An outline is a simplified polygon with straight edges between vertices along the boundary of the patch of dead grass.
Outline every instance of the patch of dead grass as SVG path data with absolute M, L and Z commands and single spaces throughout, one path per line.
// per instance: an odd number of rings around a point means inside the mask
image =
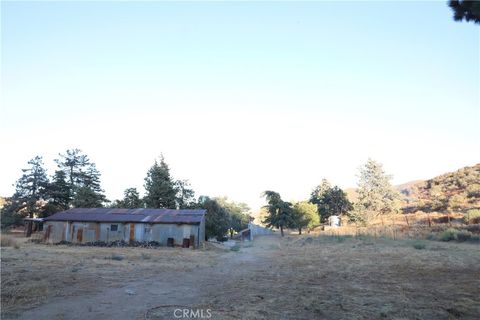
M 1 276 L 1 305 L 2 313 L 31 308 L 42 303 L 47 299 L 57 296 L 66 296 L 75 295 L 97 291 L 98 287 L 114 287 L 127 282 L 156 273 L 160 270 L 192 271 L 195 267 L 209 266 L 217 253 L 197 250 L 162 248 L 153 249 L 137 248 L 117 248 L 89 247 L 37 244 L 29 242 L 25 242 L 20 250 L 2 247 Z M 121 255 L 122 259 L 110 259 Z

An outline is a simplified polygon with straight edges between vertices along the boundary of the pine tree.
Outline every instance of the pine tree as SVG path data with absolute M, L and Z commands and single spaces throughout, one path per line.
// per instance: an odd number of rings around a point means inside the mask
M 136 188 L 127 188 L 124 192 L 124 196 L 123 200 L 120 201 L 119 207 L 126 208 L 131 208 L 131 209 L 143 207 L 143 203 L 141 198 L 140 197 L 139 193 Z
M 367 220 L 379 215 L 398 212 L 400 205 L 400 194 L 390 185 L 391 176 L 385 174 L 382 164 L 378 163 L 370 158 L 365 165 L 360 171 L 360 179 L 358 185 L 358 200 L 356 204 L 356 208 L 357 214 Z
M 176 204 L 177 208 L 181 209 L 185 209 L 190 208 L 194 205 L 195 201 L 195 194 L 188 181 L 189 180 L 177 180 L 174 182 L 174 186 L 176 194 Z
M 146 191 L 146 194 L 144 199 L 145 203 L 148 208 L 168 208 L 175 209 L 177 197 L 176 196 L 175 184 L 170 175 L 169 168 L 162 155 L 159 163 L 155 160 L 154 164 L 147 173 L 144 186 Z
M 103 195 L 99 194 L 91 188 L 87 186 L 83 186 L 78 188 L 72 202 L 73 207 L 80 208 L 92 208 L 103 207 L 103 203 L 105 199 Z
M 68 209 L 71 202 L 72 198 L 70 187 L 66 180 L 66 176 L 64 171 L 57 170 L 52 178 L 52 182 L 47 186 L 46 192 L 49 203 L 56 207 L 60 210 L 64 210 Z
M 29 161 L 27 162 L 31 166 L 26 169 L 22 169 L 23 174 L 16 183 L 16 189 L 12 199 L 12 206 L 16 207 L 18 211 L 21 211 L 25 215 L 32 217 L 36 214 L 38 215 L 41 210 L 42 204 L 38 203 L 46 198 L 46 188 L 49 182 L 45 169 L 43 167 L 43 162 L 42 157 L 37 156 Z
M 475 23 L 480 24 L 480 2 L 477 0 L 450 0 L 448 4 L 451 9 L 453 10 L 454 14 L 454 21 L 462 21 L 464 18 L 467 22 L 472 21 Z
M 59 154 L 60 158 L 55 160 L 60 170 L 64 172 L 66 180 L 69 186 L 71 198 L 75 198 L 79 190 L 83 188 L 81 197 L 85 196 L 88 193 L 85 192 L 86 188 L 95 193 L 94 199 L 92 199 L 91 203 L 100 203 L 100 207 L 107 201 L 100 184 L 100 177 L 101 175 L 97 169 L 95 164 L 91 162 L 87 155 L 83 154 L 80 149 L 73 149 L 71 150 L 67 150 L 65 154 Z

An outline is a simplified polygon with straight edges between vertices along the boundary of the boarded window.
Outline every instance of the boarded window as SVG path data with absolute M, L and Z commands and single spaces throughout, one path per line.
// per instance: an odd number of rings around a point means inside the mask
M 117 231 L 118 229 L 118 225 L 116 224 L 112 224 L 110 228 L 111 231 Z

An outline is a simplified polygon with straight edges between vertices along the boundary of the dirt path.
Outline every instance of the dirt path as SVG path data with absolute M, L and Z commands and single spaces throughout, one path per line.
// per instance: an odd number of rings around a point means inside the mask
M 210 302 L 225 294 L 224 287 L 234 287 L 236 282 L 251 271 L 253 267 L 257 268 L 266 262 L 266 257 L 260 255 L 264 246 L 272 241 L 268 239 L 259 241 L 258 246 L 242 248 L 241 252 L 228 252 L 218 257 L 213 266 L 196 268 L 194 272 L 176 271 L 159 271 L 146 277 L 138 273 L 135 280 L 121 283 L 121 279 L 131 278 L 132 274 L 118 274 L 119 283 L 116 287 L 96 288 L 96 294 L 74 294 L 70 296 L 52 298 L 42 305 L 18 315 L 4 318 L 7 319 L 53 319 L 57 320 L 66 319 L 78 320 L 91 319 L 144 319 L 146 311 L 154 307 L 164 305 L 182 305 L 191 307 L 195 311 L 198 306 L 205 309 L 211 308 Z M 175 320 L 173 312 L 180 307 L 152 309 L 147 316 L 151 319 L 168 317 Z M 229 308 L 225 305 L 222 310 Z

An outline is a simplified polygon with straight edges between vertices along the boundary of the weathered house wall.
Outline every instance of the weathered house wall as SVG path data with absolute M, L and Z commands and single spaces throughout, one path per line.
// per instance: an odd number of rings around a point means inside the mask
M 47 222 L 44 227 L 45 229 L 44 235 L 45 239 L 46 242 L 51 243 L 57 243 L 63 240 L 65 240 L 66 224 L 67 223 L 63 222 L 51 221 L 52 222 Z
M 106 223 L 92 222 L 77 222 L 49 221 L 45 222 L 45 242 L 50 243 L 57 243 L 61 241 L 66 241 L 74 243 L 84 243 L 96 241 L 110 242 L 120 240 L 128 242 L 133 241 L 145 242 L 150 241 L 156 241 L 165 246 L 167 245 L 168 238 L 173 238 L 175 245 L 181 245 L 184 238 L 190 239 L 193 236 L 194 243 L 189 244 L 196 247 L 204 243 L 204 218 L 200 224 L 168 224 L 158 223 L 154 224 L 144 223 L 120 223 L 110 222 Z
M 255 224 L 251 222 L 249 222 L 248 227 L 249 230 L 250 228 L 250 240 L 253 240 L 253 237 L 260 235 L 269 235 L 273 234 L 273 230 L 269 229 L 271 228 L 266 228 Z
M 200 239 L 200 244 L 204 242 L 199 238 L 199 225 L 179 224 L 153 224 L 151 230 L 151 237 L 153 241 L 157 241 L 166 246 L 168 238 L 173 238 L 175 245 L 181 245 L 184 238 L 189 238 L 193 235 L 194 243 L 190 245 L 198 246 L 197 238 Z

